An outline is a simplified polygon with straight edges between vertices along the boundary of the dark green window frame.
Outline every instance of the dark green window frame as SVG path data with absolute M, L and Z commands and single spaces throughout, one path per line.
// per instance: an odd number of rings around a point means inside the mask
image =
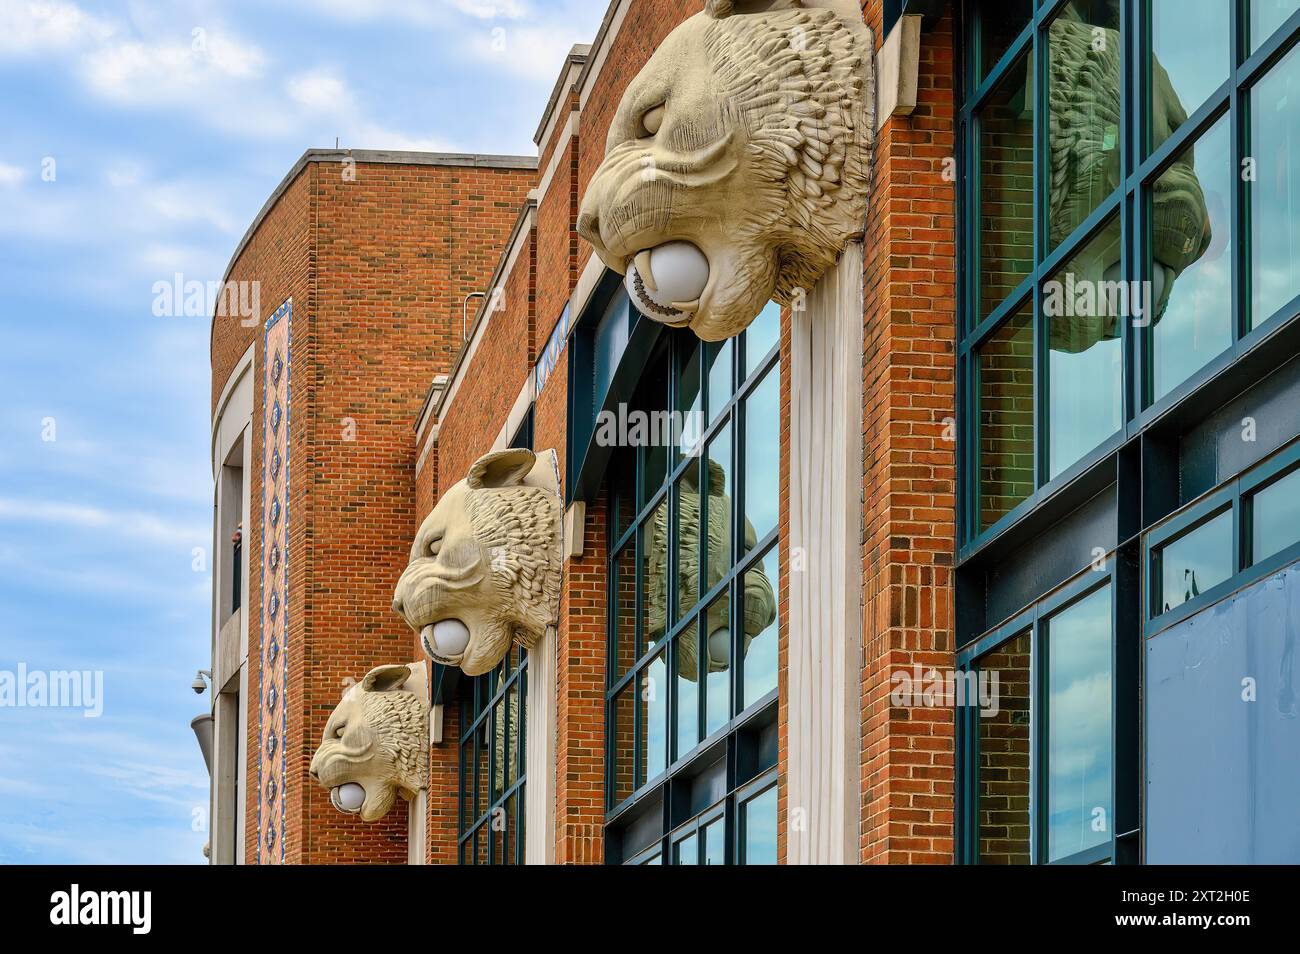
M 1300 471 L 1300 441 L 1293 442 L 1240 476 L 1169 517 L 1145 535 L 1143 565 L 1146 576 L 1145 591 L 1153 596 L 1147 602 L 1144 631 L 1147 638 L 1157 635 L 1239 590 L 1247 587 L 1300 559 L 1300 527 L 1295 528 L 1295 542 L 1262 560 L 1255 561 L 1252 537 L 1253 503 L 1256 494 L 1277 482 Z M 1161 548 L 1196 531 L 1224 513 L 1230 513 L 1233 527 L 1231 553 L 1227 555 L 1233 571 L 1228 578 L 1167 612 L 1159 612 L 1158 554 Z
M 460 864 L 523 864 L 525 847 L 525 751 L 527 671 L 527 652 L 513 644 L 502 662 L 494 671 L 460 683 L 460 731 L 458 750 L 459 799 L 458 804 L 458 857 Z M 498 766 L 494 746 L 499 734 L 503 742 L 502 765 Z M 512 737 L 509 724 L 513 721 L 516 730 Z M 507 768 L 514 766 L 513 783 Z
M 645 494 L 647 447 L 614 456 L 610 473 L 631 465 L 620 480 L 606 480 L 610 495 L 607 654 L 605 789 L 607 833 L 626 827 L 635 817 L 646 817 L 658 837 L 633 851 L 621 851 L 607 834 L 606 860 L 631 864 L 672 863 L 674 846 L 719 817 L 725 829 L 725 864 L 737 864 L 743 855 L 738 816 L 740 803 L 776 785 L 776 687 L 745 705 L 742 642 L 745 575 L 777 550 L 780 521 L 747 551 L 744 544 L 747 480 L 741 479 L 746 461 L 746 400 L 781 369 L 779 338 L 765 353 L 750 355 L 751 331 L 720 345 L 699 342 L 690 331 L 667 331 L 661 336 L 646 367 L 662 362 L 667 371 L 666 409 L 679 408 L 679 380 L 698 346 L 701 356 L 726 348 L 731 397 L 721 402 L 708 392 L 717 369 L 699 361 L 699 402 L 709 420 L 696 439 L 697 455 L 680 455 L 670 447 L 662 483 Z M 731 515 L 731 568 L 705 592 L 703 559 L 693 608 L 678 607 L 679 512 L 674 488 L 690 468 L 699 466 L 715 436 L 730 430 Z M 705 706 L 698 706 L 697 743 L 687 751 L 678 752 L 678 638 L 694 625 L 703 635 L 706 612 L 721 597 L 729 600 L 728 717 L 711 732 L 705 732 Z M 651 664 L 661 658 L 667 661 L 666 771 L 643 779 L 637 757 L 632 794 L 616 800 L 617 697 L 623 691 L 636 691 Z M 668 506 L 667 599 L 665 634 L 651 646 L 645 636 L 643 538 L 660 504 Z M 619 555 L 631 546 L 636 577 L 635 641 L 641 652 L 625 673 L 617 673 L 618 624 L 614 610 L 620 583 Z M 637 753 L 644 732 L 642 707 L 634 704 L 633 751 Z M 619 493 L 629 494 L 633 502 L 627 527 L 618 527 Z M 719 795 L 701 806 L 691 790 L 699 790 L 705 777 Z M 708 507 L 701 507 L 699 538 L 708 539 Z M 772 422 L 771 440 L 779 440 L 779 420 Z M 708 467 L 701 467 L 703 488 L 707 495 Z M 706 693 L 703 677 L 696 684 L 699 694 Z
M 1108 554 L 1102 569 L 1090 568 L 1032 606 L 962 649 L 957 655 L 958 672 L 979 672 L 982 660 L 1024 634 L 1030 639 L 1030 864 L 1047 863 L 1048 747 L 1049 738 L 1048 629 L 1051 620 L 1104 589 L 1110 593 L 1111 647 L 1111 767 L 1110 838 L 1101 844 L 1049 863 L 1060 865 L 1135 863 L 1138 853 L 1138 800 L 1136 764 L 1137 718 L 1124 718 L 1130 707 L 1122 701 L 1127 697 L 1135 704 L 1139 657 L 1131 629 L 1123 624 L 1129 606 L 1119 577 L 1117 554 Z M 979 864 L 980 821 L 979 817 L 980 713 L 978 705 L 967 704 L 957 708 L 958 760 L 959 783 L 957 789 L 958 837 L 956 848 L 958 863 Z
M 1121 8 L 1123 46 L 1121 72 L 1121 182 L 1055 250 L 1048 247 L 1045 163 L 1048 124 L 1038 119 L 1034 123 L 1033 265 L 1026 277 L 981 321 L 979 256 L 980 202 L 979 111 L 1023 57 L 1032 54 L 1035 117 L 1047 117 L 1048 83 L 1047 31 L 1053 19 L 1071 0 L 1038 0 L 1028 23 L 993 65 L 978 62 L 983 51 L 979 3 L 964 0 L 966 34 L 960 49 L 972 51 L 961 67 L 966 93 L 958 114 L 961 221 L 959 248 L 960 344 L 959 348 L 960 454 L 967 477 L 961 491 L 961 560 L 969 557 L 1064 487 L 1114 453 L 1124 442 L 1195 393 L 1212 386 L 1218 375 L 1300 317 L 1300 295 L 1269 316 L 1258 316 L 1251 325 L 1249 186 L 1236 174 L 1232 198 L 1232 345 L 1157 401 L 1151 402 L 1151 328 L 1135 329 L 1131 320 L 1121 321 L 1123 424 L 1114 435 L 1051 478 L 1045 449 L 1050 447 L 1047 368 L 1049 359 L 1047 324 L 1042 315 L 1042 284 L 1115 219 L 1120 222 L 1122 280 L 1138 280 L 1151 242 L 1146 192 L 1168 165 L 1224 116 L 1229 117 L 1234 175 L 1240 168 L 1249 146 L 1250 90 L 1300 41 L 1300 10 L 1258 45 L 1249 42 L 1249 0 L 1231 0 L 1229 78 L 1165 141 L 1147 156 L 1150 125 L 1145 93 L 1150 82 L 1149 9 L 1145 0 L 1123 0 Z M 979 348 L 1026 304 L 1032 307 L 1034 335 L 1033 375 L 1035 383 L 1033 493 L 990 525 L 980 526 L 979 394 L 975 365 Z

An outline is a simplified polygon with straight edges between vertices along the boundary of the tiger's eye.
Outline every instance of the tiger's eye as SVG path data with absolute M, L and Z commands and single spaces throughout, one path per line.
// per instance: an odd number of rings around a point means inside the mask
M 642 118 L 642 125 L 647 135 L 652 136 L 657 134 L 662 126 L 666 110 L 664 104 L 660 104 L 646 112 Z

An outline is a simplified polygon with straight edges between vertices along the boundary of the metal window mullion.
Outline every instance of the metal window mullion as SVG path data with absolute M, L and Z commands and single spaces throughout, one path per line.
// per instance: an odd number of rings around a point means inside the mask
M 1242 23 L 1248 14 L 1244 0 L 1234 3 L 1230 20 L 1231 68 L 1229 101 L 1231 173 L 1233 185 L 1230 201 L 1230 229 L 1236 232 L 1237 241 L 1232 242 L 1231 273 L 1232 342 L 1234 347 L 1249 332 L 1252 318 L 1249 264 L 1250 260 L 1249 203 L 1245 201 L 1245 192 L 1252 187 L 1244 181 L 1241 172 L 1249 147 L 1248 129 L 1247 92 L 1242 86 L 1239 64 L 1244 54 L 1248 32 Z
M 1033 202 L 1032 297 L 1033 361 L 1035 439 L 1034 444 L 1034 490 L 1046 483 L 1048 448 L 1048 393 L 1047 354 L 1048 334 L 1042 308 L 1041 278 L 1048 234 L 1046 191 L 1048 183 L 1044 174 L 1049 149 L 1048 136 L 1050 122 L 1048 117 L 1049 99 L 1047 84 L 1050 80 L 1047 22 L 1040 8 L 1036 13 L 1032 64 L 1035 102 L 1033 121 Z

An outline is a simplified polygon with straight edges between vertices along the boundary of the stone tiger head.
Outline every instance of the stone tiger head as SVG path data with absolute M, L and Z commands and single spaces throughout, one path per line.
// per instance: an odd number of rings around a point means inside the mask
M 428 706 L 424 693 L 423 666 L 401 665 L 378 666 L 348 690 L 327 721 L 321 743 L 310 764 L 309 775 L 330 792 L 332 805 L 341 811 L 358 814 L 366 823 L 376 821 L 388 813 L 399 794 L 410 801 L 425 784 L 428 754 Z M 349 803 L 349 788 L 360 786 L 365 796 Z
M 642 312 L 671 326 L 689 327 L 706 341 L 732 337 L 749 324 L 769 300 L 791 304 L 800 288 L 810 290 L 850 238 L 863 232 L 874 116 L 871 35 L 854 0 L 711 0 L 703 11 L 675 28 L 627 89 L 610 128 L 605 159 L 586 193 L 577 227 L 607 266 L 628 276 L 634 298 Z M 693 247 L 695 279 L 680 287 L 655 270 L 655 249 Z
M 556 459 L 553 450 L 539 455 L 528 449 L 512 449 L 487 454 L 473 465 L 467 477 L 445 492 L 419 530 L 411 548 L 409 563 L 396 586 L 393 607 L 420 636 L 425 652 L 437 663 L 457 667 L 471 677 L 490 671 L 502 660 L 512 640 L 530 648 L 558 618 L 561 572 L 561 506 Z

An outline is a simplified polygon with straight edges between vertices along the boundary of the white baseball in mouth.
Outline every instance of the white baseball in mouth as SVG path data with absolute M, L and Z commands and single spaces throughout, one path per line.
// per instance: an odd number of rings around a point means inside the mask
M 642 310 L 653 316 L 664 317 L 678 316 L 696 309 L 709 280 L 710 270 L 708 259 L 696 245 L 684 241 L 672 241 L 641 252 L 627 268 L 626 284 L 629 294 Z
M 462 621 L 455 619 L 447 619 L 424 627 L 421 632 L 421 639 L 425 646 L 434 651 L 440 656 L 448 658 L 456 657 L 464 652 L 470 642 L 470 631 Z
M 726 667 L 729 663 L 730 649 L 730 635 L 728 629 L 724 627 L 720 627 L 712 632 L 708 638 L 708 650 L 710 659 L 713 664 Z
M 346 783 L 331 790 L 330 795 L 332 804 L 340 811 L 347 813 L 355 813 L 360 810 L 365 799 L 365 790 L 359 783 Z

